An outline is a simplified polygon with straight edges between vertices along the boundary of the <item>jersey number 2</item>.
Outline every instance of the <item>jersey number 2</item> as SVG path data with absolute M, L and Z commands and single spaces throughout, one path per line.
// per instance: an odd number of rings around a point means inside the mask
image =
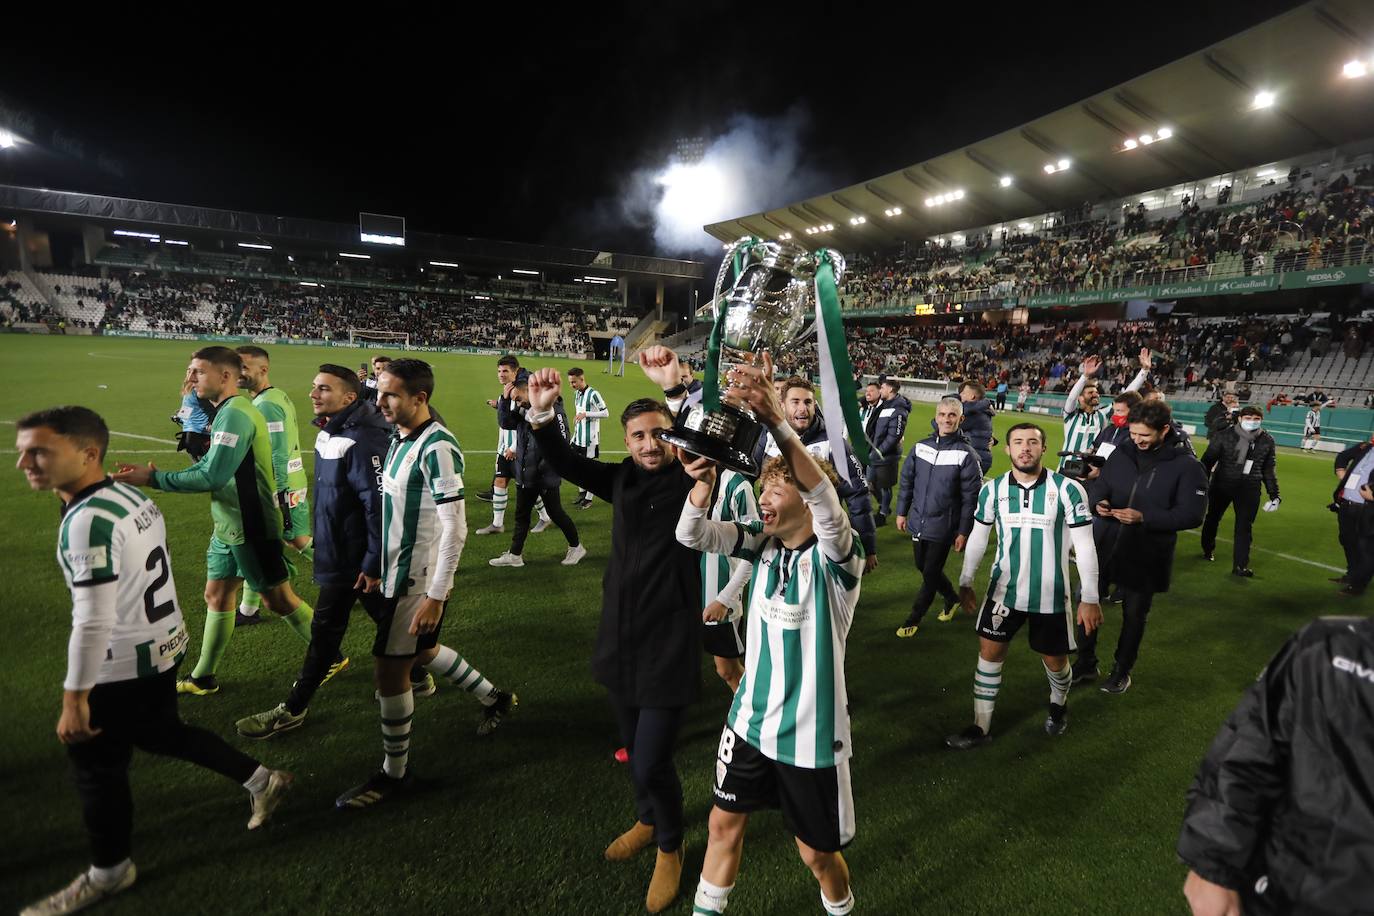
M 160 569 L 157 578 L 146 590 L 143 596 L 148 623 L 153 623 L 173 613 L 175 609 L 175 600 L 168 600 L 158 604 L 156 597 L 157 591 L 169 581 L 170 571 L 166 555 L 160 544 L 151 551 L 145 563 L 145 569 L 152 572 L 156 566 Z

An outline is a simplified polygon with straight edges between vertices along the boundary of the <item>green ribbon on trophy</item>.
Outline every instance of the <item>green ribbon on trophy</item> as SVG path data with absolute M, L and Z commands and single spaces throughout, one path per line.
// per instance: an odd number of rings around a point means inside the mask
M 707 349 L 707 360 L 702 388 L 702 407 L 708 411 L 716 411 L 720 409 L 719 366 L 727 309 L 717 307 Z M 739 278 L 756 246 L 760 244 L 760 240 L 753 237 L 744 237 L 734 244 L 732 259 L 732 285 Z
M 854 371 L 848 355 L 831 250 L 820 249 L 815 277 L 817 353 L 822 392 L 822 409 L 832 456 L 839 456 L 833 462 L 839 476 L 846 481 L 850 480 L 848 462 L 841 457 L 845 454 L 842 430 L 847 428 L 852 449 L 861 466 L 869 465 L 869 442 L 859 416 L 854 385 Z

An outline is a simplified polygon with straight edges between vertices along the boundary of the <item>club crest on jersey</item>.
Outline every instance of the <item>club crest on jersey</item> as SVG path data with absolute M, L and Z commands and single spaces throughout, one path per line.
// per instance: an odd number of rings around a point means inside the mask
M 804 581 L 810 579 L 812 570 L 812 562 L 810 554 L 808 553 L 800 558 L 798 562 L 798 575 Z

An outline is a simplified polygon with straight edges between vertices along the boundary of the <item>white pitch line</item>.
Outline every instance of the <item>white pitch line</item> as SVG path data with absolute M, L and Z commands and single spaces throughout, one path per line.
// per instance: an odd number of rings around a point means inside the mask
M 1269 554 L 1322 569 L 1339 573 L 1345 573 L 1346 569 L 1321 563 L 1297 556 L 1252 545 L 1251 550 Z M 1234 543 L 1229 539 L 1218 537 L 1217 542 L 1222 543 Z M 1200 537 L 1200 532 L 1192 529 L 1184 529 L 1189 533 Z
M 145 358 L 141 357 L 115 356 L 117 355 L 102 354 L 91 351 L 88 351 L 88 356 L 95 358 L 100 358 L 131 361 L 145 361 Z

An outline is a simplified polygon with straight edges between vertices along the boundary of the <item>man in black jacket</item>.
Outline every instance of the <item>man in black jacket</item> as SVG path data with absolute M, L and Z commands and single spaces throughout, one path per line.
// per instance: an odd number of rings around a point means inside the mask
M 908 638 L 915 635 L 937 592 L 944 598 L 945 608 L 939 619 L 945 621 L 951 620 L 958 605 L 958 595 L 943 569 L 951 547 L 961 553 L 972 529 L 974 512 L 981 483 L 981 461 L 959 429 L 963 403 L 955 397 L 945 397 L 936 405 L 937 432 L 914 446 L 902 466 L 898 499 L 896 524 L 898 531 L 908 533 L 912 539 L 915 563 L 922 576 L 922 585 L 914 599 L 911 612 L 897 632 L 897 637 Z
M 1222 517 L 1229 505 L 1234 504 L 1236 512 L 1233 551 L 1233 575 L 1248 578 L 1254 575 L 1249 563 L 1253 524 L 1259 510 L 1261 482 L 1269 497 L 1264 511 L 1276 511 L 1280 503 L 1279 489 L 1275 471 L 1275 443 L 1271 435 L 1262 429 L 1263 413 L 1258 407 L 1248 406 L 1239 411 L 1237 425 L 1221 428 L 1213 433 L 1201 461 L 1210 478 L 1207 512 L 1201 534 L 1203 556 L 1209 561 L 1214 560 L 1217 532 Z
M 1374 435 L 1370 441 L 1363 442 L 1342 451 L 1335 459 L 1335 473 L 1340 481 L 1335 492 L 1335 504 L 1337 509 L 1340 541 L 1346 557 L 1347 573 L 1335 581 L 1343 588 L 1337 593 L 1348 598 L 1362 595 L 1374 574 L 1374 490 L 1370 487 L 1374 476 Z
M 870 417 L 871 430 L 870 437 L 875 449 L 870 461 L 870 483 L 878 500 L 878 511 L 875 521 L 876 527 L 883 527 L 892 509 L 893 486 L 902 456 L 902 442 L 912 403 L 899 392 L 898 382 L 887 378 L 880 387 L 882 399 Z
M 1101 562 L 1109 567 L 1107 578 L 1118 587 L 1122 597 L 1123 619 L 1112 672 L 1101 690 L 1113 694 L 1123 693 L 1131 686 L 1131 671 L 1136 662 L 1154 595 L 1168 591 L 1178 531 L 1199 526 L 1205 514 L 1207 483 L 1202 465 L 1173 431 L 1171 410 L 1161 402 L 1144 402 L 1131 409 L 1128 420 L 1134 447 L 1117 449 L 1107 460 L 1098 477 L 1088 482 L 1088 492 L 1102 530 L 1094 532 Z M 1099 629 L 1079 642 L 1079 658 L 1075 665 L 1075 680 L 1090 679 L 1097 671 L 1096 645 Z
M 1374 758 L 1369 736 L 1374 733 L 1374 619 L 1329 617 L 1312 622 L 1288 641 L 1246 693 L 1212 744 L 1191 787 L 1176 851 L 1190 870 L 1183 889 L 1195 916 L 1218 914 L 1374 914 Z
M 607 688 L 629 756 L 638 821 L 606 849 L 607 859 L 624 862 L 656 841 L 659 853 L 645 904 L 651 913 L 665 909 L 677 894 L 682 869 L 683 793 L 671 754 L 687 707 L 699 697 L 702 615 L 700 553 L 680 544 L 675 534 L 681 508 L 696 481 L 683 470 L 675 449 L 654 435 L 672 426 L 672 414 L 665 404 L 648 398 L 631 402 L 620 416 L 629 457 L 614 465 L 575 454 L 553 418 L 562 380 L 557 370 L 545 368 L 534 372 L 529 379 L 530 423 L 536 443 L 555 472 L 613 506 L 611 554 L 602 583 L 602 608 L 592 661 L 594 679 Z M 640 353 L 640 364 L 649 377 L 676 397 L 686 393 L 676 354 L 657 345 Z
M 515 432 L 515 456 L 512 476 L 516 486 L 515 528 L 510 550 L 488 561 L 489 565 L 497 567 L 524 567 L 523 548 L 531 527 L 531 517 L 540 498 L 550 518 L 564 534 L 569 546 L 561 565 L 568 566 L 576 565 L 586 554 L 575 525 L 562 506 L 560 492 L 561 478 L 544 457 L 524 414 L 529 408 L 528 372 L 520 370 L 515 379 L 506 389 L 498 404 L 498 421 L 502 429 Z M 568 424 L 561 396 L 554 404 L 554 422 L 564 439 L 568 440 Z
M 1239 404 L 1237 395 L 1231 392 L 1223 393 L 1222 399 L 1214 403 L 1207 412 L 1204 418 L 1204 425 L 1209 436 L 1220 429 L 1233 425 L 1239 410 Z
M 285 702 L 273 709 L 238 720 L 235 727 L 242 736 L 262 740 L 303 725 L 312 698 L 319 687 L 348 665 L 339 653 L 353 607 L 358 602 L 376 620 L 388 613 L 380 588 L 382 524 L 381 487 L 383 466 L 394 430 L 372 402 L 361 399 L 362 386 L 353 373 L 343 366 L 325 363 L 313 380 L 310 398 L 319 431 L 315 444 L 312 529 L 315 537 L 314 578 L 320 589 L 304 664 Z M 489 735 L 518 702 L 517 696 L 497 689 L 451 648 L 441 645 L 418 656 L 412 682 L 414 692 L 423 697 L 434 693 L 433 674 L 443 677 L 477 697 L 485 708 L 478 735 Z

